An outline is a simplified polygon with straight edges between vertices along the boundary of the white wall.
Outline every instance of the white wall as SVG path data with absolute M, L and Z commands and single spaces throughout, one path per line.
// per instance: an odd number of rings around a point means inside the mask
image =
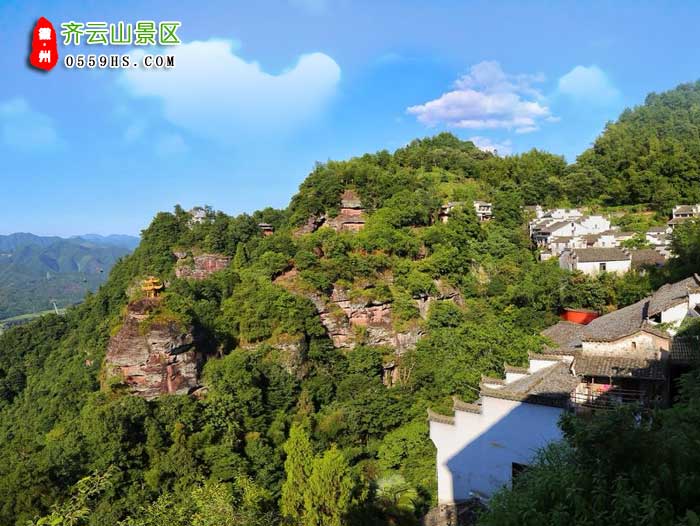
M 430 436 L 437 449 L 438 503 L 450 503 L 466 499 L 475 494 L 487 498 L 504 485 L 510 484 L 513 462 L 527 464 L 531 462 L 537 450 L 551 442 L 563 438 L 557 425 L 562 409 L 483 396 L 481 414 L 459 411 L 455 411 L 455 424 L 430 422 Z
M 587 233 L 595 234 L 596 233 L 600 233 L 610 229 L 611 225 L 610 221 L 602 216 L 587 216 L 581 220 L 581 224 L 587 231 Z
M 582 350 L 584 355 L 611 356 L 643 357 L 649 359 L 661 359 L 660 349 L 664 350 L 668 350 L 669 344 L 668 340 L 643 331 L 638 332 L 611 342 L 582 341 Z
M 631 260 L 624 260 L 622 261 L 609 261 L 605 262 L 606 266 L 605 272 L 614 273 L 624 273 L 630 270 L 631 266 Z M 601 273 L 600 268 L 600 262 L 580 262 L 578 260 L 575 264 L 575 269 L 589 275 L 593 275 Z
M 672 323 L 678 326 L 687 315 L 688 314 L 689 306 L 687 302 L 682 303 L 664 311 L 661 314 L 661 323 Z

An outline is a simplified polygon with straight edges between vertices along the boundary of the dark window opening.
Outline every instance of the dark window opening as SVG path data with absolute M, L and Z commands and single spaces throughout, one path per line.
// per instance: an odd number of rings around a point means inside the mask
M 529 465 L 513 462 L 512 465 L 512 481 L 516 481 L 519 476 L 528 469 Z

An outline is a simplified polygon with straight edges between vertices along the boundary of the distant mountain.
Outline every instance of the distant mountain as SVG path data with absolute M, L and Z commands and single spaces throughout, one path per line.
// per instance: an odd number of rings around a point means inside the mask
M 112 235 L 104 236 L 97 234 L 84 234 L 86 235 L 74 236 L 70 239 L 81 239 L 92 242 L 96 244 L 107 246 L 125 247 L 134 250 L 138 245 L 140 241 L 139 237 L 127 235 Z
M 15 233 L 8 235 L 0 235 L 0 320 L 17 315 L 41 311 L 52 308 L 54 300 L 59 308 L 81 301 L 87 292 L 96 290 L 106 278 L 111 268 L 119 258 L 131 252 L 138 244 L 139 238 L 121 235 L 102 236 L 94 234 L 64 238 L 53 236 L 39 236 L 28 233 Z

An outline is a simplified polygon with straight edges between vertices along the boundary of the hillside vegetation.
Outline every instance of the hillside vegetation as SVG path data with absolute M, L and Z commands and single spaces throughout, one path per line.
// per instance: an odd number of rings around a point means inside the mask
M 677 231 L 674 247 L 680 257 L 661 272 L 590 278 L 561 270 L 555 262 L 538 263 L 529 245 L 522 205 L 570 203 L 579 198 L 576 170 L 559 157 L 538 150 L 501 159 L 445 133 L 396 150 L 317 165 L 285 210 L 268 209 L 235 217 L 211 211 L 201 224 L 180 208 L 156 215 L 133 254 L 117 261 L 106 283 L 63 317 L 50 316 L 0 335 L 0 437 L 5 455 L 0 467 L 0 524 L 61 524 L 65 517 L 74 517 L 72 524 L 177 525 L 265 524 L 332 525 L 414 524 L 435 502 L 435 451 L 427 435 L 426 408 L 450 408 L 451 395 L 474 401 L 482 374 L 501 375 L 504 363 L 525 364 L 528 352 L 542 349 L 540 330 L 555 321 L 560 307 L 573 306 L 606 310 L 635 302 L 660 283 L 700 267 L 700 227 L 691 223 Z M 151 401 L 128 395 L 120 385 L 104 381 L 102 365 L 108 340 L 119 330 L 126 305 L 141 279 L 153 274 L 168 285 L 157 314 L 195 328 L 198 350 L 209 356 L 202 374 L 207 393 L 200 396 L 164 396 Z M 353 300 L 391 311 L 389 332 L 417 334 L 416 344 L 399 352 L 393 345 L 375 345 L 361 327 L 354 330 L 352 349 L 335 346 L 320 318 L 317 304 L 331 304 L 340 288 Z M 366 224 L 357 234 L 325 227 L 303 234 L 299 229 L 312 218 L 338 215 L 344 190 L 354 190 L 365 208 Z M 220 253 L 232 257 L 232 266 L 198 282 L 175 278 L 176 253 Z M 470 201 L 478 198 L 493 201 L 495 220 L 479 224 Z M 446 224 L 437 220 L 441 203 L 461 200 Z M 392 387 L 385 386 L 385 368 L 393 362 L 399 371 Z M 600 194 L 585 197 L 590 204 L 602 204 L 610 194 L 599 184 Z M 261 222 L 273 224 L 275 234 L 264 238 L 257 225 Z

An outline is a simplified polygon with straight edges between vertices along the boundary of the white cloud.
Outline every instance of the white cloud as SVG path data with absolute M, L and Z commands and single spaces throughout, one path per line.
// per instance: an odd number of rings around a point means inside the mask
M 182 137 L 178 134 L 174 133 L 168 133 L 160 137 L 156 143 L 155 150 L 158 156 L 165 158 L 185 153 L 190 150 Z
M 284 133 L 303 125 L 320 114 L 335 93 L 340 79 L 341 69 L 332 58 L 322 53 L 303 54 L 294 66 L 276 75 L 263 71 L 258 63 L 245 61 L 233 52 L 233 43 L 229 40 L 192 41 L 171 51 L 175 55 L 176 68 L 167 70 L 151 70 L 136 68 L 125 71 L 122 80 L 129 94 L 137 97 L 152 96 L 162 100 L 164 116 L 172 123 L 197 134 L 226 143 L 234 143 L 252 135 Z
M 13 149 L 28 152 L 53 151 L 61 145 L 51 119 L 44 114 L 32 109 L 24 98 L 14 98 L 0 103 L 0 137 L 3 143 Z
M 454 85 L 455 89 L 444 94 L 438 98 L 420 105 L 412 106 L 407 109 L 408 113 L 416 116 L 419 122 L 431 127 L 441 125 L 456 128 L 481 129 L 513 129 L 520 134 L 538 130 L 540 121 L 553 118 L 542 94 L 534 85 L 543 81 L 544 77 L 540 74 L 532 75 L 525 74 L 513 75 L 505 73 L 498 62 L 488 61 L 477 64 L 470 69 L 470 73 L 457 80 Z
M 476 147 L 484 151 L 495 153 L 502 156 L 512 154 L 512 143 L 510 140 L 506 140 L 499 142 L 493 142 L 490 138 L 481 136 L 474 136 L 466 139 L 474 143 Z
M 558 84 L 558 93 L 569 96 L 579 101 L 590 103 L 606 104 L 617 100 L 619 96 L 619 92 L 613 85 L 605 73 L 597 65 L 585 66 L 578 65 L 559 79 Z

